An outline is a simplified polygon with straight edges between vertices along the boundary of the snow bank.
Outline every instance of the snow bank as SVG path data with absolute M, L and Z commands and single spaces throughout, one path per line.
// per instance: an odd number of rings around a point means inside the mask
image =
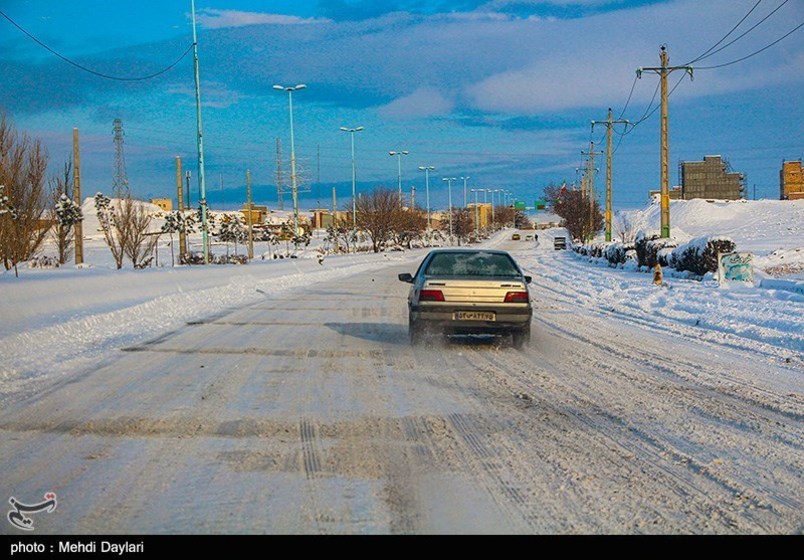
M 136 271 L 77 268 L 48 271 L 22 281 L 4 280 L 0 314 L 4 319 L 0 330 L 0 396 L 29 390 L 66 373 L 92 365 L 113 349 L 140 342 L 225 310 L 249 304 L 282 292 L 321 282 L 335 282 L 340 278 L 417 258 L 419 254 L 394 253 L 334 256 L 327 257 L 323 266 L 314 260 L 290 259 L 254 262 L 248 266 L 182 267 Z

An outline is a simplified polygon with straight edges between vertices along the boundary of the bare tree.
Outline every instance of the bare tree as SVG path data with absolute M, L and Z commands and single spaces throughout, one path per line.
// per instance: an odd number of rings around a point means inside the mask
M 45 176 L 47 165 L 47 155 L 38 139 L 32 139 L 26 134 L 19 135 L 4 113 L 0 112 L 0 185 L 4 186 L 3 195 L 7 200 L 5 205 L 8 211 L 0 214 L 0 256 L 7 271 L 13 267 L 17 275 L 17 264 L 31 258 L 40 247 L 49 229 L 47 220 L 43 220 L 47 207 L 47 197 L 45 193 Z
M 130 258 L 135 269 L 142 269 L 148 266 L 153 258 L 154 249 L 158 242 L 159 232 L 152 232 L 150 226 L 152 217 L 142 202 L 133 199 L 129 191 L 127 191 L 124 199 L 120 202 L 122 227 L 126 229 L 124 249 L 125 254 Z
M 591 200 L 578 190 L 572 190 L 552 185 L 545 189 L 545 198 L 550 204 L 554 213 L 562 217 L 562 224 L 569 232 L 572 237 L 585 241 L 589 241 L 603 228 L 604 220 L 597 200 Z
M 359 197 L 356 203 L 356 219 L 358 229 L 365 231 L 371 240 L 373 252 L 377 253 L 392 236 L 394 220 L 401 209 L 398 193 L 389 189 L 381 187 L 375 189 L 368 195 Z
M 452 233 L 457 239 L 459 247 L 462 241 L 466 241 L 474 229 L 474 223 L 473 218 L 468 208 L 452 208 Z M 450 225 L 449 219 L 442 224 L 442 231 L 449 235 Z
M 333 222 L 327 228 L 327 240 L 340 250 L 343 250 L 348 253 L 351 247 L 356 241 L 353 230 L 351 217 L 348 218 L 342 215 L 334 217 Z
M 645 224 L 644 216 L 640 213 L 635 211 L 616 211 L 614 218 L 614 228 L 615 232 L 623 243 L 631 243 L 635 242 L 637 233 L 644 228 Z
M 97 193 L 95 197 L 96 211 L 100 226 L 118 269 L 122 268 L 123 256 L 129 256 L 135 269 L 145 268 L 152 259 L 152 254 L 158 240 L 158 232 L 150 232 L 151 216 L 141 202 L 133 199 L 129 190 L 125 189 L 124 193 L 118 193 L 119 198 L 112 200 L 101 193 Z
M 426 231 L 427 217 L 424 211 L 416 209 L 405 209 L 401 207 L 396 213 L 392 225 L 392 235 L 395 242 L 399 245 L 403 245 L 410 249 L 413 241 L 418 239 L 422 239 Z

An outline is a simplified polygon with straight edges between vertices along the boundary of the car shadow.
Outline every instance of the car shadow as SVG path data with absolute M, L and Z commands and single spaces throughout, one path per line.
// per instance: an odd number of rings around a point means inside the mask
M 506 347 L 511 345 L 510 336 L 484 335 L 442 335 L 442 339 L 446 345 L 463 346 L 468 346 L 479 349 L 486 348 L 493 348 Z
M 408 327 L 405 325 L 389 323 L 369 322 L 358 323 L 354 322 L 346 323 L 327 322 L 324 326 L 340 334 L 371 341 L 390 344 L 403 345 L 409 344 Z

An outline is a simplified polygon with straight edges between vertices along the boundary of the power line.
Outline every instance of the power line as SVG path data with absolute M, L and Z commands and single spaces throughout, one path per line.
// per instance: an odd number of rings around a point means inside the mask
M 755 29 L 775 13 L 790 0 L 784 0 L 783 2 L 758 22 L 740 35 L 728 43 L 704 56 L 703 55 L 694 60 L 696 62 L 708 58 L 721 51 L 733 44 Z
M 732 65 L 741 62 L 762 52 L 775 45 L 804 26 L 804 21 L 796 27 L 778 39 L 764 47 L 750 54 L 730 62 L 712 66 L 696 67 L 697 70 L 706 70 L 720 68 Z
M 690 65 L 700 60 L 710 53 L 714 49 L 734 32 L 750 15 L 759 5 L 761 2 L 761 0 L 757 0 L 755 4 L 735 26 L 715 44 L 696 58 L 685 65 Z
M 141 81 L 151 79 L 167 72 L 177 65 L 192 49 L 193 45 L 191 43 L 178 59 L 170 65 L 159 71 L 145 76 L 133 77 L 126 77 L 114 76 L 102 73 L 82 65 L 59 53 L 30 33 L 22 27 L 4 12 L 0 9 L 0 16 L 3 17 L 18 29 L 36 43 L 48 51 L 69 64 L 81 70 L 102 78 L 119 81 Z
M 638 78 L 638 76 L 635 76 L 628 97 L 622 110 L 620 114 L 616 120 L 621 120 L 624 114 L 627 109 L 633 94 Z
M 641 119 L 634 123 L 631 123 L 631 129 L 621 133 L 615 130 L 613 131 L 620 136 L 617 145 L 613 151 L 615 155 L 624 137 L 632 132 L 636 127 L 638 125 L 651 118 L 660 107 L 660 105 L 658 105 L 651 110 L 649 110 L 655 99 L 656 92 L 654 92 L 654 96 L 646 112 Z M 682 75 L 678 81 L 668 93 L 669 98 L 679 86 L 684 79 Z

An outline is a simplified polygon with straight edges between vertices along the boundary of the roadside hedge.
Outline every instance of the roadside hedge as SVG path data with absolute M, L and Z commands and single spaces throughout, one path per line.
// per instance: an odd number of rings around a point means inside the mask
M 709 272 L 716 273 L 718 264 L 717 259 L 718 253 L 734 252 L 736 245 L 730 238 L 719 236 L 705 236 L 693 239 L 679 246 L 674 239 L 662 238 L 656 233 L 647 234 L 640 231 L 634 244 L 614 243 L 605 243 L 601 242 L 574 246 L 575 252 L 586 257 L 604 259 L 613 267 L 623 266 L 627 261 L 635 259 L 640 267 L 654 268 L 657 263 L 664 267 L 673 268 L 678 271 L 687 271 L 700 277 Z

